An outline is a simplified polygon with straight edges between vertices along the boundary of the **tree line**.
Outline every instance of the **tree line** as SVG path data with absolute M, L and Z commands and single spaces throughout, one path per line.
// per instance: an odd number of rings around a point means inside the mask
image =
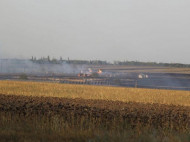
M 189 68 L 190 66 L 190 64 L 174 63 L 165 63 L 149 62 L 133 61 L 114 61 L 113 63 L 107 62 L 109 61 L 95 60 L 71 60 L 68 58 L 69 59 L 64 59 L 61 57 L 58 59 L 54 58 L 50 58 L 50 56 L 38 58 L 38 60 L 36 57 L 32 56 L 32 58 L 30 59 L 33 63 L 44 64 L 60 64 L 64 63 L 71 64 L 78 64 L 95 65 L 126 65 L 143 66 L 150 66 L 167 67 L 174 67 Z
M 30 60 L 35 63 L 44 64 L 50 63 L 51 64 L 60 64 L 64 63 L 71 64 L 84 64 L 91 65 L 89 64 L 96 65 L 107 65 L 112 63 L 106 62 L 108 61 L 94 60 L 71 60 L 68 58 L 67 60 L 62 58 L 61 56 L 59 59 L 54 58 L 50 58 L 50 56 L 38 58 L 37 60 L 37 58 L 32 56 L 32 58 Z

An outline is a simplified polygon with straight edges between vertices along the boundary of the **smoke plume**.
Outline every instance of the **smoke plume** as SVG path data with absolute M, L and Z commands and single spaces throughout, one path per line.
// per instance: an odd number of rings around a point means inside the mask
M 82 65 L 76 65 L 64 63 L 58 64 L 52 64 L 48 63 L 44 64 L 33 63 L 33 62 L 29 60 L 11 59 L 0 59 L 0 73 L 7 73 L 12 74 L 17 73 L 34 74 L 76 74 L 80 72 L 86 66 Z

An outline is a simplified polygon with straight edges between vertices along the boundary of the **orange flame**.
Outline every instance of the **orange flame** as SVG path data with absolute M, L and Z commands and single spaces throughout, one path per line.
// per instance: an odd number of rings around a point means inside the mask
M 97 73 L 100 74 L 102 73 L 102 70 L 100 68 Z

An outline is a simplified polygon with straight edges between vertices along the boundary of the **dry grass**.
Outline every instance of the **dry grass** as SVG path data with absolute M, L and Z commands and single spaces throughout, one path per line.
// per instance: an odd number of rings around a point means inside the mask
M 114 101 L 133 102 L 151 103 L 170 104 L 177 105 L 190 106 L 190 91 L 184 91 L 168 90 L 148 89 L 126 88 L 113 87 L 95 86 L 81 85 L 59 84 L 53 83 L 31 82 L 30 82 L 8 81 L 0 81 L 0 94 L 11 95 L 15 95 L 36 96 L 53 97 L 74 98 L 91 99 L 110 100 Z
M 163 90 L 126 88 L 95 86 L 48 83 L 37 82 L 7 81 L 0 81 L 0 137 L 1 141 L 24 141 L 28 142 L 33 141 L 96 141 L 129 141 L 133 142 L 138 141 L 166 141 L 171 142 L 176 141 L 181 141 L 188 142 L 190 137 L 190 133 L 189 129 L 190 123 L 189 107 L 183 107 L 185 106 L 189 106 L 190 98 L 190 92 L 186 91 Z M 124 103 L 117 101 L 130 102 L 159 103 L 161 104 Z M 98 101 L 92 99 L 112 100 L 114 101 Z M 162 104 L 184 105 L 182 106 L 159 105 Z M 71 99 L 73 98 L 83 98 L 81 99 Z M 44 97 L 35 97 L 37 96 L 46 96 Z M 93 100 L 84 100 L 86 99 L 91 99 Z

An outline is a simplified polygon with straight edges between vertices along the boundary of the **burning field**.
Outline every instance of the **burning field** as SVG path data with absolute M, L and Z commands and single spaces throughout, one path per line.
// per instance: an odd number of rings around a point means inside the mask
M 110 68 L 106 68 L 106 66 L 91 67 L 87 66 L 74 66 L 69 65 L 70 69 L 68 72 L 61 72 L 61 69 L 59 69 L 59 72 L 51 71 L 44 69 L 44 72 L 26 72 L 4 73 L 0 73 L 0 80 L 24 80 L 44 82 L 54 82 L 66 84 L 74 84 L 108 86 L 126 87 L 139 88 L 165 89 L 182 90 L 190 90 L 190 74 L 185 70 L 189 71 L 189 69 L 184 70 L 173 69 L 180 72 L 171 72 L 170 69 L 172 68 L 156 68 L 150 67 L 152 68 L 140 67 L 128 67 L 123 68 L 121 67 L 116 68 L 113 64 Z M 156 70 L 161 71 L 156 73 Z
M 32 82 L 0 81 L 0 135 L 1 141 L 26 141 L 30 140 L 35 141 L 127 141 L 184 141 L 188 142 L 190 134 L 190 96 L 189 91 L 161 90 L 147 89 L 108 87 L 96 86 L 47 83 Z

